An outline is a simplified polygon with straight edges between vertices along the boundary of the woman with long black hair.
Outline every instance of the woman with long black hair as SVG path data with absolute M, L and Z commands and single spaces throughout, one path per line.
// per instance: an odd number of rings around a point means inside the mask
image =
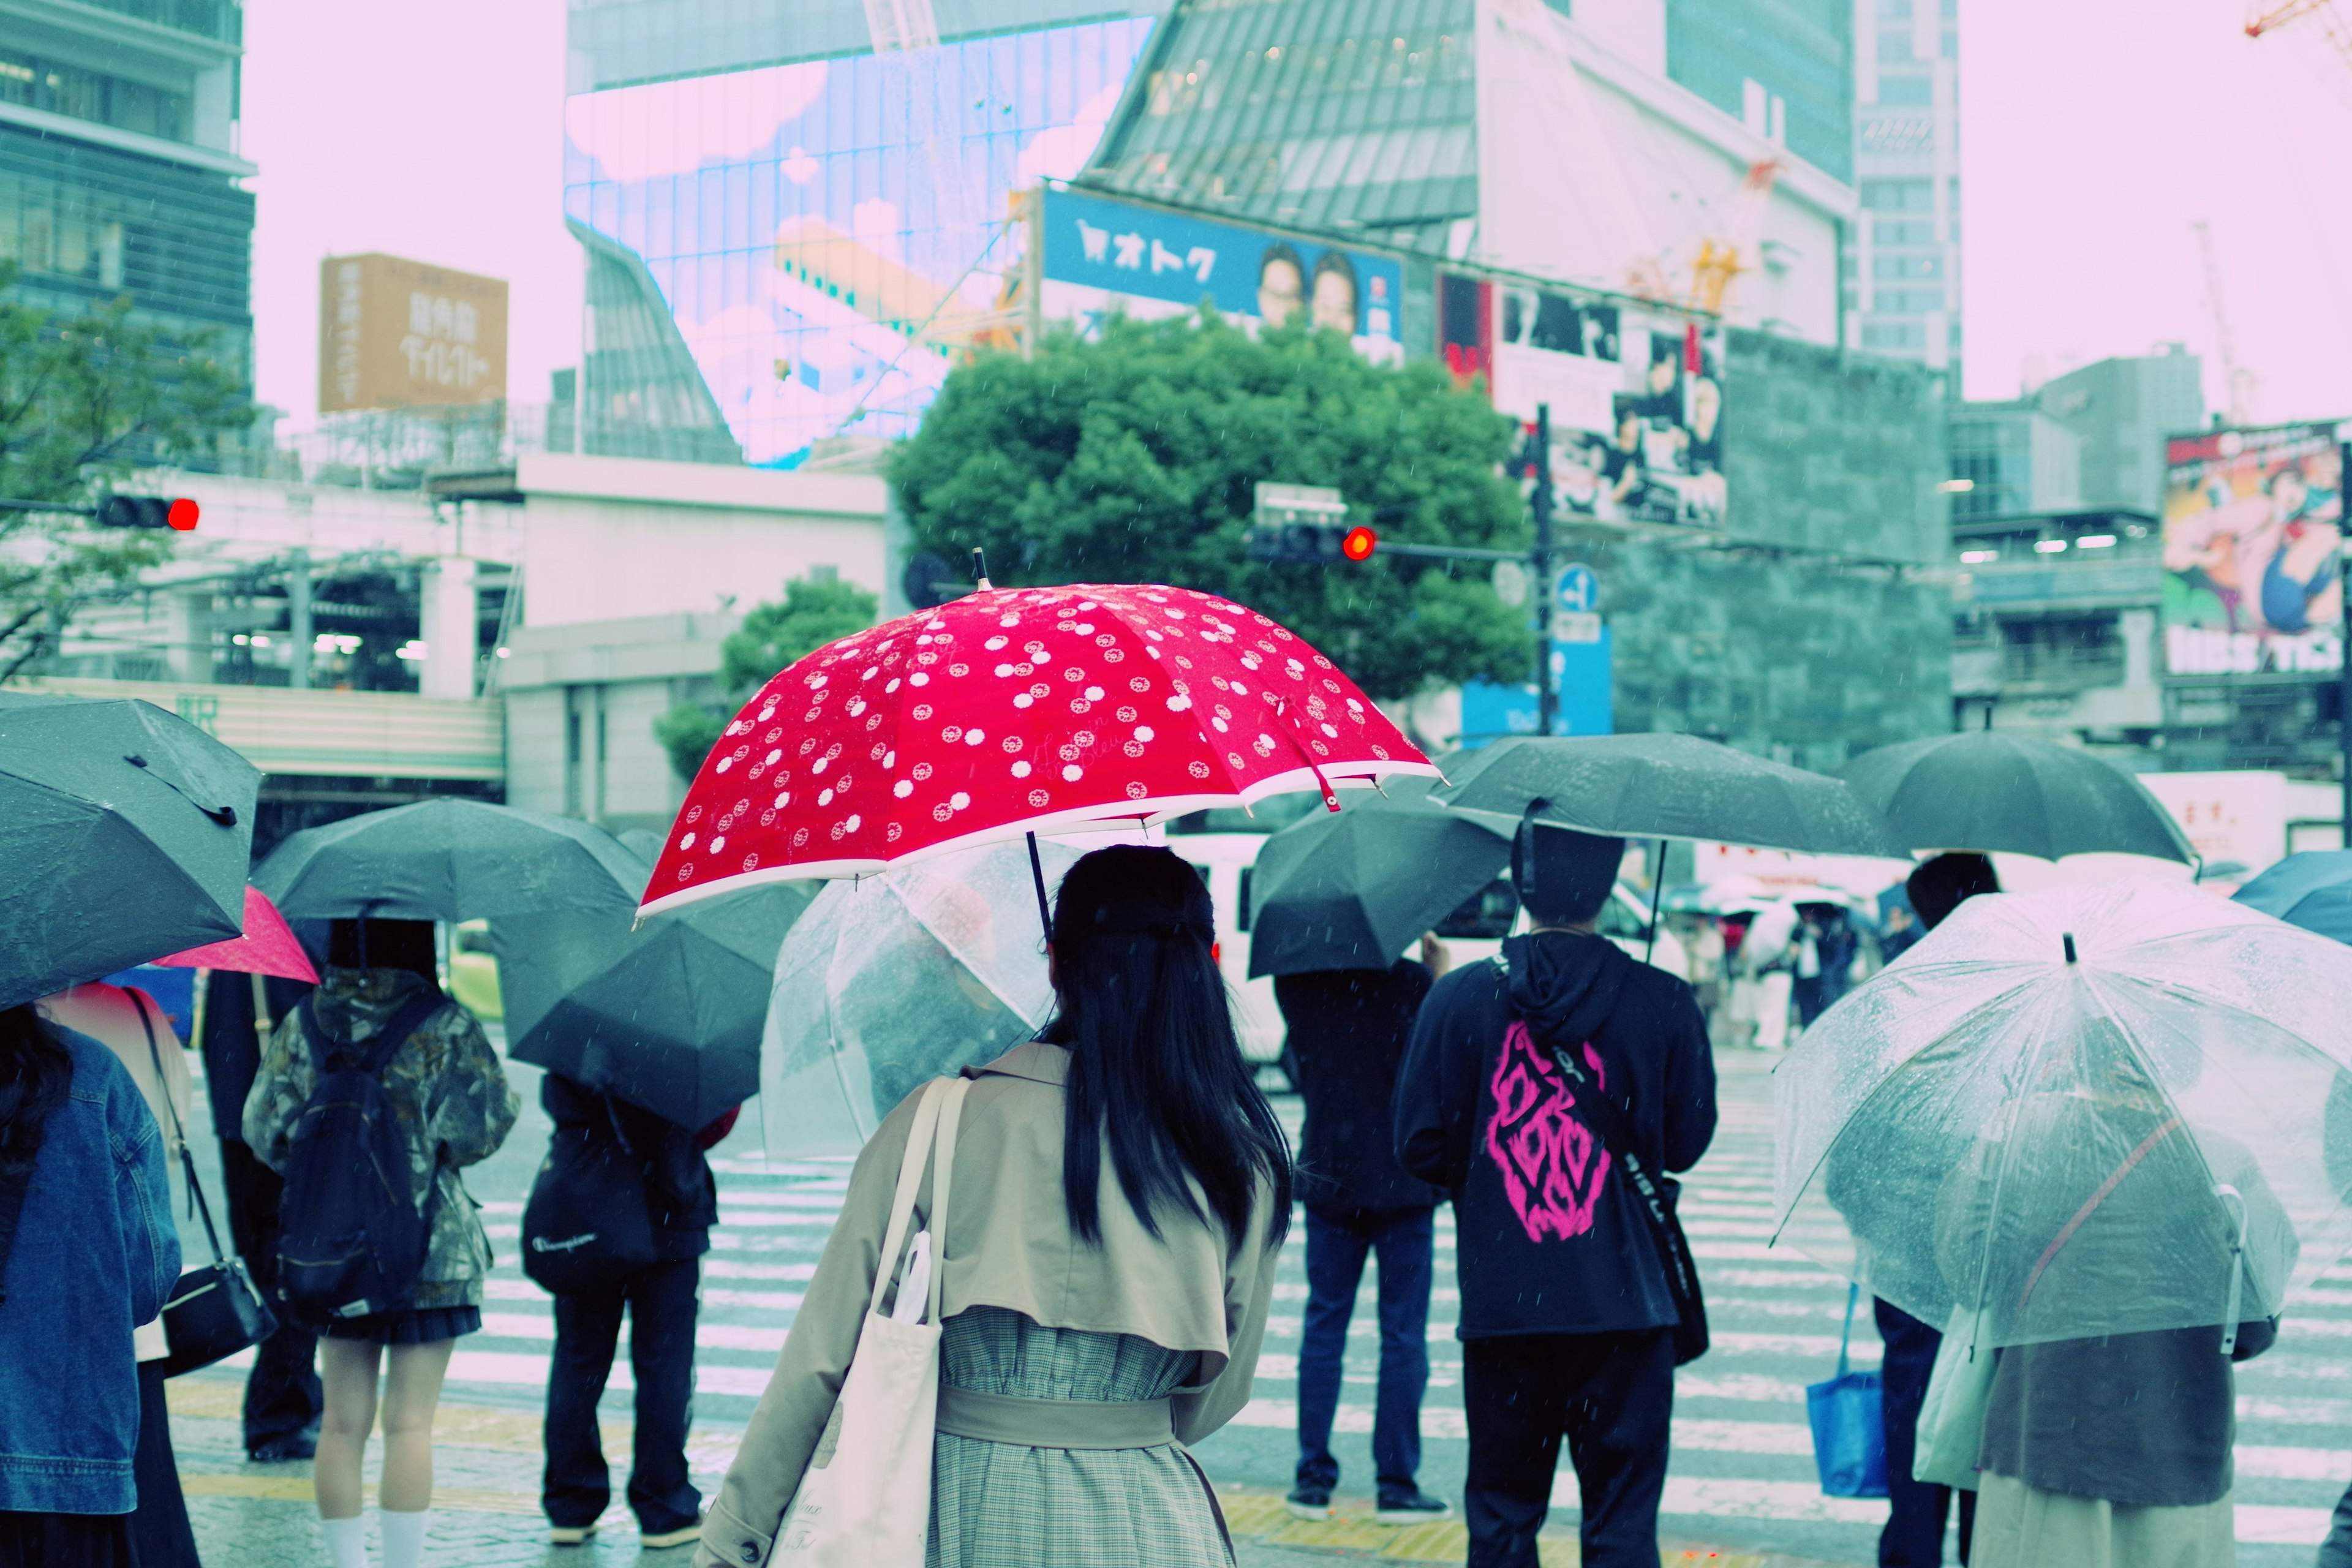
M 28 1004 L 0 1011 L 0 1568 L 129 1568 L 134 1560 L 126 1521 L 137 1500 L 133 1461 L 141 1423 L 141 1394 L 133 1328 L 155 1318 L 178 1275 L 181 1262 L 160 1130 L 140 1090 L 110 1049 L 84 1035 L 57 1026 Z
M 1184 1448 L 1228 1422 L 1247 1402 L 1290 1204 L 1287 1147 L 1240 1050 L 1214 956 L 1211 900 L 1196 871 L 1167 850 L 1121 846 L 1084 856 L 1061 884 L 1048 950 L 1058 1009 L 1041 1037 L 968 1073 L 944 1226 L 929 1220 L 929 1174 L 917 1196 L 924 1227 L 943 1233 L 940 1399 L 927 1561 L 940 1568 L 1070 1568 L 1112 1563 L 1146 1568 L 1203 1568 L 1233 1560 L 1212 1492 Z M 919 1092 L 888 1116 L 856 1163 L 841 1215 L 772 1377 L 705 1526 L 697 1565 L 763 1563 L 833 1412 L 873 1293 L 891 1200 Z

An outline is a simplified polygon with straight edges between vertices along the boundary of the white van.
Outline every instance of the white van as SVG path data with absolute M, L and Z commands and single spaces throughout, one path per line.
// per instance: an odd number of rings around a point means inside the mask
M 1280 1061 L 1285 1033 L 1270 977 L 1248 978 L 1251 937 L 1248 925 L 1255 863 L 1268 833 L 1169 833 L 1165 846 L 1198 868 L 1209 887 L 1215 910 L 1220 966 L 1235 1002 L 1235 1021 L 1244 1056 L 1254 1062 L 1271 1065 Z M 1494 956 L 1505 936 L 1525 929 L 1526 921 L 1507 878 L 1500 878 L 1437 929 L 1456 964 Z M 1622 881 L 1600 916 L 1599 931 L 1637 960 L 1644 957 L 1649 924 L 1649 907 L 1642 895 Z M 1688 955 L 1671 931 L 1661 929 L 1650 963 L 1677 977 L 1689 978 Z

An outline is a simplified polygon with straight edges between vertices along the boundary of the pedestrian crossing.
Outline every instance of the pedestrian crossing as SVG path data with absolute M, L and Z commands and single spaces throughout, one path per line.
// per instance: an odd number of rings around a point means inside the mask
M 1767 1058 L 1725 1058 L 1722 1127 L 1712 1152 L 1685 1184 L 1683 1210 L 1707 1291 L 1714 1334 L 1711 1353 L 1679 1373 L 1664 1527 L 1674 1534 L 1853 1563 L 1873 1562 L 1884 1501 L 1823 1498 L 1814 1474 L 1803 1387 L 1832 1373 L 1846 1303 L 1845 1285 L 1771 1235 L 1771 1143 Z M 705 1263 L 696 1385 L 697 1468 L 721 1466 L 762 1390 L 821 1253 L 846 1184 L 841 1165 L 763 1160 L 754 1133 L 727 1144 L 713 1161 L 720 1186 L 720 1221 Z M 2352 1470 L 2352 1265 L 2335 1269 L 2288 1319 L 2277 1352 L 2240 1367 L 2236 1515 L 2243 1563 L 2305 1564 Z M 536 1404 L 543 1390 L 553 1329 L 549 1299 L 521 1275 L 516 1259 L 520 1194 L 483 1204 L 499 1258 L 479 1333 L 461 1342 L 451 1362 L 449 1398 Z M 1283 1485 L 1295 1453 L 1297 1354 L 1306 1289 L 1299 1230 L 1283 1258 L 1253 1397 L 1231 1427 L 1201 1446 L 1201 1459 L 1217 1479 Z M 1432 1380 L 1423 1405 L 1424 1485 L 1457 1500 L 1465 1440 L 1452 1215 L 1440 1210 L 1429 1338 Z M 1370 1269 L 1350 1331 L 1338 1432 L 1359 1446 L 1371 1429 L 1378 1338 L 1372 1273 Z M 1851 1360 L 1875 1366 L 1881 1352 L 1866 1300 L 1853 1319 Z M 614 1415 L 625 1414 L 630 1385 L 625 1342 L 607 1394 Z M 1554 1491 L 1557 1509 L 1573 1514 L 1575 1476 L 1563 1468 Z M 1296 1135 L 1297 1101 L 1276 1103 Z

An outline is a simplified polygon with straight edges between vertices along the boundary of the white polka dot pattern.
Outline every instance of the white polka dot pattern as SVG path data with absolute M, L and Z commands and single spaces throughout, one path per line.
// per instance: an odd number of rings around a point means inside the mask
M 733 718 L 696 781 L 666 843 L 646 900 L 649 909 L 700 895 L 742 877 L 854 875 L 948 847 L 1097 820 L 1152 820 L 1293 788 L 1329 790 L 1335 782 L 1435 770 L 1330 661 L 1272 619 L 1204 593 L 1154 585 L 1086 585 L 986 591 L 828 644 L 778 674 Z

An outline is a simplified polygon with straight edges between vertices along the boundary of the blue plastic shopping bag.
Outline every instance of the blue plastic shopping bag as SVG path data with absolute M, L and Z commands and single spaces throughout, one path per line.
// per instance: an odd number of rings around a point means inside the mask
M 1881 1374 L 1849 1370 L 1849 1348 L 1853 1315 L 1858 1300 L 1858 1287 L 1851 1287 L 1835 1377 L 1809 1386 L 1806 1391 L 1809 1417 L 1822 1489 L 1830 1497 L 1884 1498 L 1888 1496 Z

